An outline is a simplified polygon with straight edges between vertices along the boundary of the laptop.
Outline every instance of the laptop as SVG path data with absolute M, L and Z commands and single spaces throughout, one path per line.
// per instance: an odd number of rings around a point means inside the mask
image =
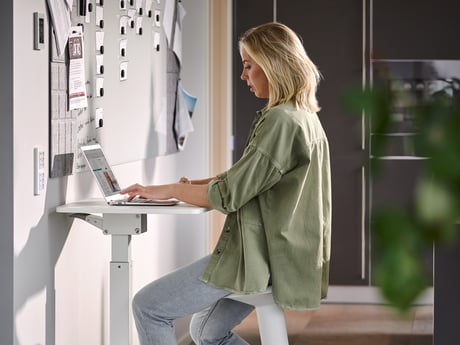
M 80 148 L 88 164 L 90 169 L 95 177 L 98 186 L 106 201 L 109 205 L 120 206 L 171 206 L 177 204 L 178 200 L 174 199 L 162 200 L 158 200 L 139 198 L 135 198 L 129 201 L 127 196 L 120 194 L 121 188 L 105 156 L 100 144 L 89 145 L 81 146 Z

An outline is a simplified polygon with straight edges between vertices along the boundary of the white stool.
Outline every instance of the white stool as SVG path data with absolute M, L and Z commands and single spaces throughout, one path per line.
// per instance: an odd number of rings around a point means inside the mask
M 226 297 L 238 301 L 255 306 L 256 310 L 260 336 L 262 345 L 289 345 L 286 326 L 286 323 L 283 310 L 274 302 L 272 294 L 271 287 L 269 287 L 266 291 L 256 294 L 243 295 L 237 294 L 232 294 Z

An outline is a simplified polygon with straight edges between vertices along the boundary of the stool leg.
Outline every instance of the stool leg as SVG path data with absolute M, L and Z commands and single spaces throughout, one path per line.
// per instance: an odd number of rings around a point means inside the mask
M 261 345 L 289 345 L 284 314 L 283 310 L 275 304 L 270 305 L 258 306 L 257 305 L 256 310 L 261 340 Z

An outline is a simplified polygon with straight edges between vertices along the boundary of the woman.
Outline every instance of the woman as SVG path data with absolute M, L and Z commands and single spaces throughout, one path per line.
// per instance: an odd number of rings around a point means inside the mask
M 160 199 L 176 198 L 185 202 L 219 210 L 227 215 L 222 233 L 213 254 L 153 282 L 137 293 L 133 301 L 133 310 L 141 344 L 176 344 L 172 321 L 179 317 L 194 314 L 190 325 L 191 335 L 196 344 L 247 344 L 231 330 L 253 310 L 252 306 L 224 298 L 231 293 L 254 293 L 264 291 L 271 283 L 274 298 L 277 304 L 286 309 L 317 309 L 327 290 L 330 249 L 331 206 L 329 151 L 327 139 L 316 113 L 319 109 L 316 98 L 316 90 L 320 77 L 318 70 L 308 57 L 298 37 L 291 29 L 279 23 L 268 23 L 249 30 L 241 37 L 239 44 L 243 67 L 242 78 L 257 98 L 269 99 L 266 105 L 255 117 L 242 158 L 231 169 L 213 178 L 191 181 L 183 177 L 179 183 L 156 186 L 135 185 L 122 190 L 131 198 L 136 196 Z

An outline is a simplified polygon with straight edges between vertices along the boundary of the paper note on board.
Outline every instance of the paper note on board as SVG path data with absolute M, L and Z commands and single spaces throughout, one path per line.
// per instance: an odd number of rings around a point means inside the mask
M 69 69 L 68 84 L 69 110 L 78 109 L 87 107 L 86 86 L 85 70 L 84 55 L 83 34 L 81 26 L 72 27 L 72 29 L 69 38 L 68 51 L 69 49 Z

